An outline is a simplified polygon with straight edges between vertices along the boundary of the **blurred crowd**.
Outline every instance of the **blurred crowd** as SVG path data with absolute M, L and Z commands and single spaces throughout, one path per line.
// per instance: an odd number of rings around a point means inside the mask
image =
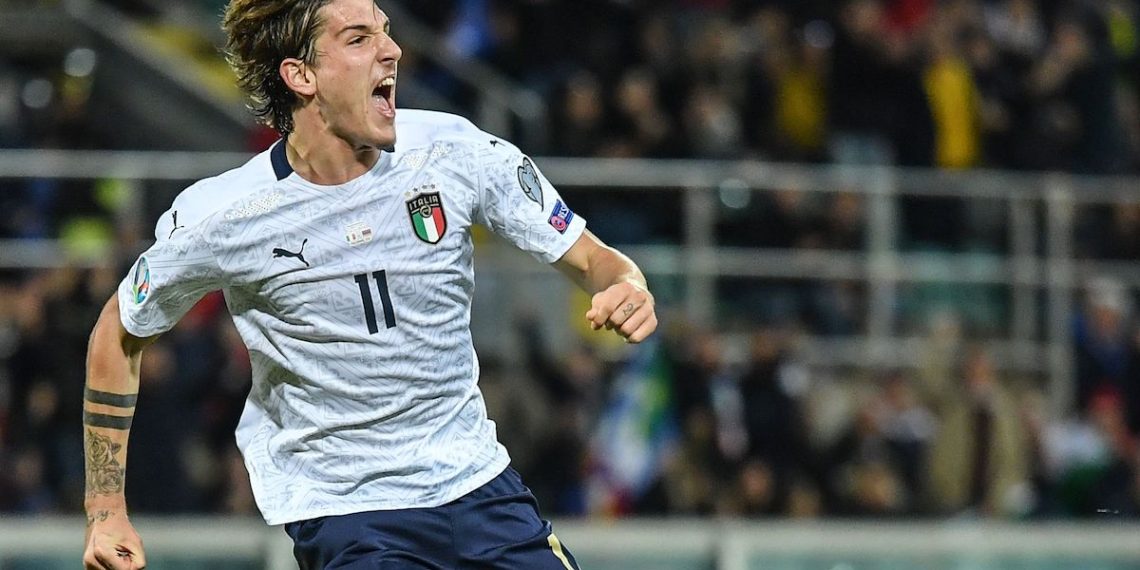
M 921 285 L 899 289 L 899 328 L 922 339 L 921 365 L 908 369 L 858 370 L 808 367 L 800 349 L 805 336 L 848 336 L 865 332 L 866 291 L 856 282 L 722 280 L 717 287 L 727 328 L 704 330 L 673 314 L 648 353 L 619 353 L 584 340 L 551 352 L 535 321 L 521 317 L 513 324 L 522 364 L 485 352 L 481 385 L 502 440 L 550 516 L 678 515 L 768 517 L 875 517 L 964 516 L 1024 518 L 1140 516 L 1140 326 L 1133 292 L 1109 278 L 1092 278 L 1081 291 L 1072 321 L 1075 385 L 1071 394 L 1051 394 L 1038 377 L 1009 374 L 982 340 L 1008 337 L 1008 292 L 990 287 Z M 580 156 L 733 158 L 963 168 L 1058 169 L 1097 174 L 1140 173 L 1140 5 L 1131 1 L 931 0 L 762 1 L 758 0 L 453 0 L 402 4 L 442 34 L 455 54 L 484 60 L 551 102 L 546 146 L 533 153 Z M 68 244 L 110 244 L 107 266 L 0 271 L 0 513 L 73 513 L 81 507 L 83 480 L 80 416 L 87 333 L 139 247 L 123 182 L 0 179 L 0 239 L 58 237 Z M 252 514 L 255 509 L 232 433 L 249 387 L 249 360 L 218 295 L 211 295 L 146 353 L 127 478 L 128 500 L 137 512 Z M 868 215 L 863 193 L 817 193 L 792 184 L 762 192 L 720 188 L 716 245 L 808 251 L 866 251 Z M 59 62 L 8 61 L 0 54 L 0 147 L 115 147 L 83 123 L 98 76 L 92 50 L 76 49 Z M 1005 221 L 968 209 L 964 202 L 919 201 L 903 204 L 899 249 L 1010 253 Z M 567 196 L 599 235 L 617 244 L 682 243 L 679 200 L 568 190 Z M 1140 251 L 1140 204 L 1119 204 L 1077 210 L 1076 257 L 1135 261 Z M 650 452 L 638 477 L 621 476 L 605 425 L 637 421 Z M 408 52 L 410 73 L 462 107 L 466 88 L 445 71 Z M 655 385 L 659 406 L 638 417 L 615 417 L 615 401 L 632 382 Z M 651 368 L 630 365 L 639 355 L 652 360 Z
M 456 0 L 406 5 L 445 32 L 453 52 L 484 60 L 551 100 L 550 150 L 555 154 L 579 156 L 744 158 L 965 168 L 1064 169 L 1087 173 L 1135 172 L 1140 165 L 1140 41 L 1138 4 L 1129 0 L 675 0 L 671 2 L 592 0 L 569 2 L 534 0 Z M 441 77 L 436 84 L 446 94 L 450 84 Z
M 913 369 L 853 370 L 812 368 L 801 361 L 799 332 L 785 327 L 763 327 L 748 335 L 734 359 L 729 334 L 684 323 L 667 309 L 659 342 L 616 354 L 585 337 L 551 354 L 536 319 L 520 316 L 511 330 L 521 351 L 521 366 L 484 352 L 481 386 L 501 439 L 549 515 L 565 516 L 676 515 L 766 517 L 904 517 L 959 516 L 1020 518 L 1140 517 L 1140 329 L 1127 292 L 1109 279 L 1089 285 L 1076 321 L 1074 414 L 1057 414 L 1037 379 L 1004 373 L 985 345 L 971 342 L 954 319 L 943 320 L 924 337 L 919 366 Z M 75 513 L 82 505 L 83 477 L 80 416 L 87 331 L 122 273 L 123 266 L 4 274 L 0 280 L 0 513 Z M 136 512 L 255 514 L 246 474 L 232 436 L 250 381 L 249 359 L 218 294 L 209 296 L 143 356 L 140 403 L 132 432 L 127 483 L 128 500 Z M 620 405 L 621 396 L 639 392 L 656 394 L 650 404 Z M 613 433 L 636 434 L 642 441 L 609 440 Z M 653 365 L 634 367 L 640 350 Z M 617 421 L 633 429 L 607 430 Z
M 126 269 L 126 264 L 87 269 L 63 268 L 38 272 L 7 273 L 0 280 L 0 512 L 23 513 L 78 512 L 82 505 L 83 475 L 81 418 L 87 337 L 96 318 Z M 137 410 L 130 445 L 131 464 L 126 477 L 130 500 L 139 512 L 172 513 L 209 512 L 250 512 L 252 501 L 243 466 L 233 442 L 233 431 L 249 388 L 250 370 L 247 355 L 224 310 L 220 294 L 206 298 L 159 343 L 148 349 L 143 359 L 140 391 L 147 402 Z

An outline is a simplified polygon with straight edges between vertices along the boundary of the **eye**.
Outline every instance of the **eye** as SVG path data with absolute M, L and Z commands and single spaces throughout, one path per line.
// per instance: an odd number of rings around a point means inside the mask
M 355 36 L 349 41 L 349 45 L 356 45 L 364 43 L 368 36 Z

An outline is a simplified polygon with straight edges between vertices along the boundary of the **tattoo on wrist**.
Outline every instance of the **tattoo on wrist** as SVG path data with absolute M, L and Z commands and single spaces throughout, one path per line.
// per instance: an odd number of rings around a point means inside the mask
M 122 492 L 124 487 L 124 470 L 116 457 L 122 448 L 121 444 L 114 442 L 111 438 L 88 429 L 85 444 L 87 461 L 86 468 L 86 496 L 117 494 Z
M 87 525 L 90 526 L 96 522 L 104 522 L 112 516 L 112 512 L 108 510 L 100 510 L 93 513 L 87 513 Z

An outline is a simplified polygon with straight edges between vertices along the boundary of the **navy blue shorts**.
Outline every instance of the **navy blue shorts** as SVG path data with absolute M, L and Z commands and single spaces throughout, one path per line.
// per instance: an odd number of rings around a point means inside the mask
M 440 507 L 377 511 L 319 518 L 287 524 L 284 528 L 294 542 L 294 554 L 302 570 L 421 570 L 499 569 L 522 570 L 579 570 L 576 561 L 553 534 L 551 524 L 540 517 L 535 498 L 513 468 L 508 468 L 493 480 L 458 500 Z

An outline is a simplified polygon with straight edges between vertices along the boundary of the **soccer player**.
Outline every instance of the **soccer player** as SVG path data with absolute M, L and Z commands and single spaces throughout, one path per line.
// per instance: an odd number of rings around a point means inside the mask
M 128 435 L 137 398 L 140 356 L 145 346 L 171 327 L 207 292 L 221 289 L 252 360 L 253 384 L 236 432 L 259 508 L 269 524 L 285 524 L 301 568 L 451 568 L 576 569 L 576 562 L 538 513 L 534 498 L 510 466 L 477 388 L 478 365 L 469 330 L 473 277 L 471 227 L 481 223 L 537 258 L 554 265 L 594 296 L 586 317 L 594 329 L 610 328 L 631 342 L 640 342 L 657 328 L 654 301 L 636 264 L 592 235 L 527 156 L 507 142 L 449 114 L 396 109 L 397 64 L 402 52 L 389 35 L 388 18 L 372 0 L 231 0 L 224 17 L 229 59 L 258 116 L 283 134 L 282 140 L 241 167 L 187 187 L 157 224 L 155 244 L 141 256 L 101 314 L 90 339 L 84 418 L 88 524 L 84 562 L 88 569 L 132 569 L 146 566 L 142 542 L 128 519 L 123 491 Z

